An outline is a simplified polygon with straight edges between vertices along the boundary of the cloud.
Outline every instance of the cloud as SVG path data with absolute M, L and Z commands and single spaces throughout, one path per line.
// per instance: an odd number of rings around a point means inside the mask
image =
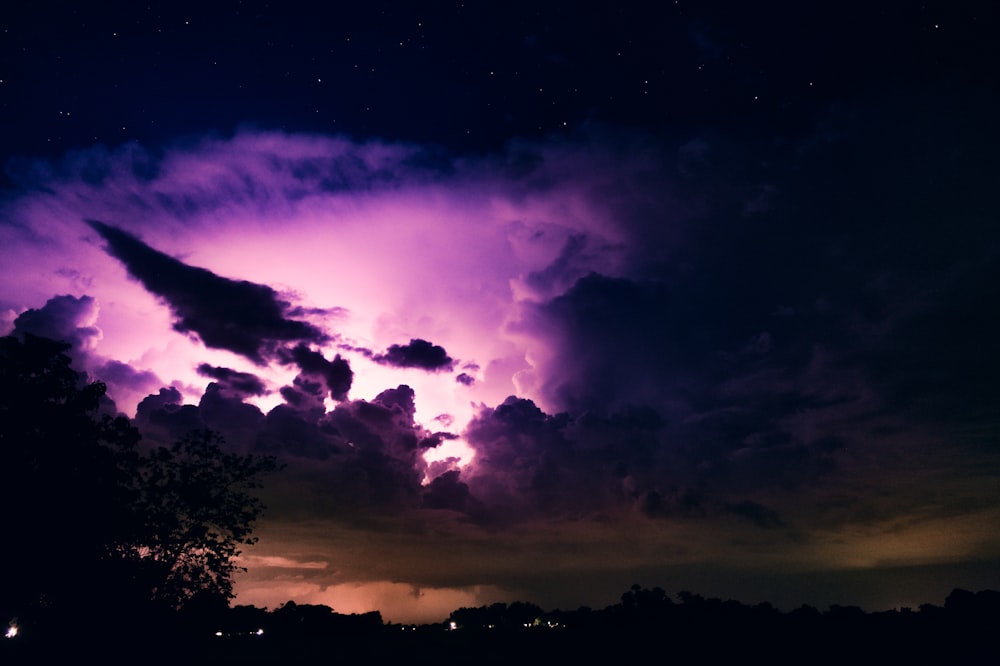
M 422 492 L 422 507 L 429 509 L 445 509 L 459 512 L 480 523 L 492 523 L 492 519 L 486 506 L 471 493 L 468 485 L 460 480 L 460 470 L 448 470 L 432 479 Z
M 197 368 L 198 374 L 217 380 L 227 389 L 242 396 L 261 396 L 268 392 L 265 384 L 262 379 L 251 373 L 238 371 L 223 367 L 216 367 L 203 362 Z
M 758 503 L 751 501 L 746 501 L 735 504 L 726 505 L 727 510 L 732 513 L 746 518 L 763 529 L 769 529 L 783 527 L 784 523 L 775 511 Z
M 327 391 L 332 399 L 340 401 L 345 400 L 352 384 L 353 374 L 349 363 L 338 354 L 331 360 L 326 359 L 321 352 L 310 349 L 302 343 L 293 347 L 281 350 L 276 357 L 283 363 L 297 365 L 301 371 L 299 382 L 304 382 L 311 378 L 319 378 L 323 381 Z
M 145 439 L 166 443 L 184 436 L 192 431 L 206 428 L 198 406 L 183 403 L 183 397 L 179 390 L 173 387 L 163 387 L 155 394 L 151 394 L 138 403 L 134 423 L 143 433 Z
M 363 472 L 366 483 L 365 493 L 369 501 L 380 504 L 414 506 L 426 466 L 422 454 L 425 447 L 434 443 L 427 432 L 413 422 L 414 408 L 414 392 L 409 386 L 401 385 L 393 389 L 387 389 L 370 401 L 359 400 L 340 404 L 323 418 L 323 427 L 351 449 L 348 466 L 356 472 Z
M 374 355 L 373 360 L 379 363 L 404 368 L 418 368 L 435 372 L 444 370 L 452 371 L 455 361 L 447 353 L 444 348 L 422 339 L 411 339 L 409 343 L 402 345 L 396 344 L 390 345 L 385 353 Z
M 289 468 L 272 481 L 271 496 L 277 512 L 307 513 L 323 519 L 349 515 L 359 510 L 412 510 L 420 507 L 423 482 L 431 471 L 423 453 L 457 437 L 449 432 L 433 432 L 415 423 L 414 390 L 406 385 L 384 390 L 371 400 L 344 400 L 328 411 L 322 399 L 327 390 L 321 381 L 313 382 L 298 375 L 292 385 L 281 388 L 285 402 L 264 412 L 222 381 L 209 383 L 197 404 L 183 404 L 180 392 L 173 387 L 163 388 L 139 402 L 135 422 L 149 440 L 163 443 L 184 435 L 193 429 L 210 428 L 221 434 L 228 449 L 240 452 L 264 452 L 278 456 Z M 215 367 L 210 372 L 230 380 L 233 374 Z M 314 498 L 304 506 L 297 506 L 302 493 Z M 436 468 L 434 476 L 446 472 L 448 466 Z
M 516 523 L 545 516 L 551 519 L 578 519 L 583 516 L 627 512 L 640 494 L 652 487 L 669 483 L 670 474 L 665 474 L 666 447 L 662 438 L 662 423 L 653 410 L 627 410 L 609 417 L 591 413 L 579 415 L 545 413 L 530 400 L 511 396 L 495 408 L 483 407 L 462 434 L 476 453 L 472 463 L 444 488 L 451 489 L 450 497 L 465 484 L 478 504 L 470 505 L 480 518 L 487 515 L 481 507 L 488 507 L 490 517 L 505 523 Z
M 176 317 L 173 326 L 178 332 L 196 334 L 207 347 L 231 350 L 261 365 L 275 354 L 277 344 L 300 341 L 321 342 L 327 339 L 321 331 L 307 322 L 289 319 L 285 316 L 291 305 L 280 298 L 271 287 L 246 281 L 229 280 L 205 269 L 189 266 L 148 246 L 133 235 L 99 221 L 91 220 L 87 223 L 108 243 L 108 251 L 125 265 L 131 275 L 142 283 L 145 288 L 166 302 Z
M 151 391 L 159 388 L 164 383 L 153 371 L 136 369 L 132 365 L 116 360 L 109 360 L 92 366 L 91 374 L 98 380 L 108 385 L 109 393 L 119 398 L 123 398 L 125 393 L 146 395 Z
M 67 353 L 73 360 L 74 367 L 86 373 L 89 381 L 101 381 L 108 387 L 105 401 L 109 409 L 117 410 L 123 408 L 123 404 L 133 404 L 151 391 L 163 386 L 162 380 L 152 371 L 136 367 L 123 361 L 104 357 L 97 351 L 104 332 L 96 324 L 99 318 L 100 308 L 96 299 L 86 294 L 78 297 L 66 294 L 50 298 L 41 308 L 25 310 L 15 318 L 11 334 L 18 336 L 29 334 L 53 339 L 70 345 Z
M 15 319 L 13 334 L 19 336 L 26 333 L 70 344 L 76 352 L 83 354 L 93 349 L 103 333 L 95 324 L 99 313 L 96 300 L 89 296 L 76 297 L 68 294 L 50 298 L 42 308 L 25 310 Z
M 594 409 L 600 410 L 638 400 L 652 400 L 658 403 L 668 398 L 670 388 L 687 369 L 682 360 L 693 352 L 692 344 L 699 344 L 681 310 L 665 284 L 652 281 L 638 281 L 591 273 L 576 281 L 566 292 L 546 301 L 525 305 L 522 319 L 514 324 L 515 330 L 535 337 L 540 341 L 533 375 L 538 377 L 538 388 L 549 405 L 556 409 L 578 412 Z
M 989 533 L 996 406 L 990 402 L 997 320 L 988 298 L 998 283 L 995 228 L 982 224 L 988 169 L 964 169 L 976 186 L 935 165 L 971 162 L 964 152 L 987 142 L 947 141 L 957 130 L 942 125 L 910 142 L 885 119 L 870 129 L 838 111 L 804 139 L 734 139 L 712 134 L 676 141 L 596 127 L 560 140 L 513 141 L 502 154 L 421 162 L 419 147 L 251 131 L 149 153 L 136 146 L 80 152 L 57 168 L 36 170 L 30 192 L 4 202 L 0 238 L 9 251 L 0 303 L 22 329 L 57 331 L 87 349 L 88 369 L 140 390 L 135 422 L 153 439 L 211 425 L 237 450 L 276 452 L 290 465 L 270 483 L 261 545 L 293 562 L 332 562 L 329 571 L 284 569 L 274 587 L 289 591 L 300 573 L 316 595 L 353 581 L 401 580 L 439 590 L 502 581 L 503 592 L 630 578 L 638 571 L 689 581 L 708 557 L 770 567 L 828 567 L 929 558 L 997 551 Z M 986 504 L 951 540 L 930 529 Z M 85 237 L 96 230 L 137 283 Z M 80 218 L 125 221 L 122 228 L 81 225 Z M 986 470 L 974 479 L 957 468 Z
M 198 404 L 200 417 L 208 428 L 228 434 L 228 438 L 235 443 L 243 442 L 254 436 L 263 423 L 264 415 L 257 406 L 245 403 L 239 393 L 235 393 L 223 384 L 212 382 L 206 388 Z

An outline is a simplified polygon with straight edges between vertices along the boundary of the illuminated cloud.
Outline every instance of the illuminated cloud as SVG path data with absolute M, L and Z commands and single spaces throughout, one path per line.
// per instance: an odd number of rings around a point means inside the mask
M 84 295 L 78 298 L 71 295 L 52 296 L 41 308 L 29 309 L 19 315 L 14 322 L 13 335 L 22 335 L 26 333 L 52 339 L 70 344 L 76 351 L 84 353 L 95 348 L 102 334 L 99 328 L 95 325 L 98 315 L 98 307 L 94 298 Z
M 674 142 L 594 125 L 562 140 L 513 141 L 499 154 L 443 160 L 419 146 L 321 136 L 248 131 L 149 153 L 134 145 L 74 153 L 58 164 L 38 163 L 21 174 L 26 189 L 4 199 L 0 238 L 11 259 L 0 264 L 0 303 L 10 332 L 50 334 L 72 343 L 74 358 L 136 422 L 148 442 L 168 441 L 194 428 L 216 428 L 234 451 L 276 453 L 288 467 L 268 482 L 257 564 L 239 588 L 240 602 L 328 602 L 340 610 L 391 599 L 407 618 L 492 596 L 568 604 L 612 601 L 641 572 L 671 585 L 739 583 L 732 562 L 767 573 L 880 566 L 876 552 L 901 565 L 949 566 L 969 557 L 996 558 L 1000 544 L 985 535 L 995 515 L 989 475 L 972 480 L 947 464 L 941 442 L 971 464 L 991 460 L 976 443 L 992 436 L 988 385 L 996 360 L 981 353 L 1000 326 L 971 286 L 996 282 L 991 262 L 955 250 L 945 275 L 871 250 L 865 205 L 851 228 L 784 182 L 833 182 L 850 202 L 856 174 L 832 173 L 816 141 L 774 155 L 770 172 L 759 173 L 746 148 L 719 138 Z M 979 509 L 943 543 L 929 528 L 973 504 Z M 933 231 L 906 228 L 910 244 L 938 248 Z M 973 322 L 954 334 L 946 322 Z M 893 540 L 921 547 L 911 556 Z M 590 598 L 572 597 L 585 584 Z

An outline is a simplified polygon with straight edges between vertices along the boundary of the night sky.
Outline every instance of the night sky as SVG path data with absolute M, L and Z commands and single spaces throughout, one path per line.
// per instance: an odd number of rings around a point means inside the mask
M 273 608 L 286 601 L 327 604 L 340 612 L 381 611 L 387 622 L 439 621 L 455 608 L 518 599 L 565 610 L 612 603 L 634 583 L 779 606 L 855 604 L 869 611 L 941 602 L 952 588 L 1000 589 L 1000 203 L 997 11 L 993 2 L 685 2 L 497 3 L 14 3 L 0 12 L 0 334 L 37 333 L 71 342 L 74 366 L 108 385 L 108 406 L 132 417 L 148 443 L 168 442 L 199 426 L 219 430 L 232 451 L 276 454 L 287 466 L 266 480 L 258 544 L 244 551 L 235 602 Z

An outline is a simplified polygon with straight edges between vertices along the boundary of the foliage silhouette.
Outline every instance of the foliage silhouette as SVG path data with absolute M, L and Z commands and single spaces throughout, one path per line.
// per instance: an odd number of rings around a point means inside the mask
M 167 447 L 143 448 L 138 430 L 123 416 L 111 414 L 103 383 L 90 381 L 71 367 L 67 344 L 29 335 L 0 338 L 0 496 L 7 513 L 4 530 L 7 547 L 0 550 L 0 613 L 66 631 L 83 610 L 137 623 L 150 623 L 152 614 L 179 609 L 197 597 L 212 597 L 229 604 L 239 547 L 253 543 L 252 524 L 264 507 L 252 492 L 260 487 L 259 476 L 278 468 L 273 457 L 225 454 L 220 436 L 208 431 L 195 432 Z
M 69 346 L 28 335 L 23 341 L 10 337 L 0 339 L 0 450 L 4 459 L 0 475 L 0 497 L 6 512 L 4 531 L 8 547 L 0 549 L 0 568 L 4 573 L 0 595 L 6 610 L 51 606 L 86 593 L 85 583 L 93 578 L 128 510 L 127 469 L 134 456 L 138 434 L 125 419 L 97 415 L 105 390 L 101 383 L 83 383 L 80 375 L 73 370 L 65 353 Z
M 233 597 L 233 574 L 242 569 L 235 564 L 241 546 L 255 543 L 256 537 L 251 536 L 252 524 L 264 507 L 252 491 L 260 487 L 258 477 L 277 468 L 273 458 L 224 453 L 222 437 L 208 429 L 192 433 L 167 447 L 160 447 L 141 459 L 134 476 L 133 531 L 115 544 L 115 553 L 143 574 L 154 599 L 178 610 L 197 594 L 216 596 L 227 601 Z

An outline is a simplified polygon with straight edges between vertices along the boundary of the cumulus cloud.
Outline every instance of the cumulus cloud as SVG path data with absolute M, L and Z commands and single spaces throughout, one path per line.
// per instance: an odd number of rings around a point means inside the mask
M 277 355 L 279 360 L 284 363 L 297 365 L 301 371 L 300 377 L 296 380 L 301 386 L 311 378 L 318 378 L 323 382 L 326 390 L 332 399 L 340 401 L 345 400 L 350 389 L 353 379 L 353 373 L 347 360 L 343 359 L 338 353 L 333 360 L 328 360 L 322 353 L 312 349 L 303 344 L 299 344 L 293 347 L 281 350 Z
M 556 409 L 577 412 L 644 400 L 662 403 L 670 398 L 669 391 L 687 369 L 681 361 L 692 353 L 693 331 L 666 285 L 660 282 L 631 280 L 591 273 L 576 281 L 566 292 L 546 301 L 526 305 L 522 319 L 515 323 L 516 329 L 539 339 L 534 373 L 538 378 L 538 387 L 547 403 Z
M 228 434 L 230 440 L 236 443 L 244 442 L 256 433 L 264 421 L 264 415 L 257 406 L 246 403 L 238 392 L 234 392 L 220 383 L 212 382 L 206 388 L 198 404 L 200 417 L 208 428 Z
M 216 380 L 229 390 L 243 396 L 260 396 L 268 392 L 265 384 L 261 378 L 251 373 L 233 370 L 229 368 L 213 366 L 203 362 L 196 368 L 199 374 Z
M 636 413 L 622 413 L 609 418 L 590 413 L 581 415 L 547 414 L 529 400 L 512 396 L 494 408 L 484 407 L 462 434 L 476 453 L 472 463 L 445 487 L 454 492 L 463 488 L 457 482 L 465 484 L 477 503 L 469 506 L 480 517 L 485 516 L 481 506 L 490 507 L 489 517 L 506 522 L 528 520 L 544 515 L 565 519 L 626 510 L 649 483 L 666 482 L 656 478 L 665 458 L 659 420 L 654 416 Z
M 155 394 L 150 394 L 138 403 L 134 422 L 144 434 L 146 438 L 165 443 L 206 427 L 197 405 L 185 404 L 181 393 L 176 387 L 163 387 Z
M 97 325 L 100 308 L 96 299 L 87 295 L 76 297 L 69 294 L 51 297 L 41 308 L 25 310 L 15 318 L 11 334 L 17 336 L 29 334 L 48 338 L 69 344 L 67 352 L 73 360 L 76 368 L 86 373 L 90 381 L 100 381 L 107 385 L 108 395 L 105 400 L 110 409 L 119 409 L 122 403 L 133 403 L 162 385 L 162 380 L 152 371 L 136 367 L 121 360 L 105 357 L 97 350 L 104 333 Z
M 19 336 L 29 334 L 52 339 L 70 344 L 75 351 L 84 354 L 93 349 L 103 333 L 96 325 L 98 309 L 97 300 L 87 295 L 76 297 L 68 294 L 52 297 L 41 308 L 25 310 L 15 319 L 13 334 Z
M 137 369 L 130 364 L 112 359 L 102 363 L 98 360 L 92 360 L 90 373 L 97 379 L 105 383 L 109 388 L 109 393 L 119 398 L 125 398 L 127 393 L 136 396 L 144 396 L 162 386 L 162 379 L 152 371 Z
M 377 354 L 372 357 L 376 362 L 397 367 L 410 368 L 418 368 L 434 372 L 444 370 L 451 371 L 455 362 L 447 353 L 444 348 L 422 339 L 412 339 L 405 345 L 394 344 L 390 345 L 384 354 Z

